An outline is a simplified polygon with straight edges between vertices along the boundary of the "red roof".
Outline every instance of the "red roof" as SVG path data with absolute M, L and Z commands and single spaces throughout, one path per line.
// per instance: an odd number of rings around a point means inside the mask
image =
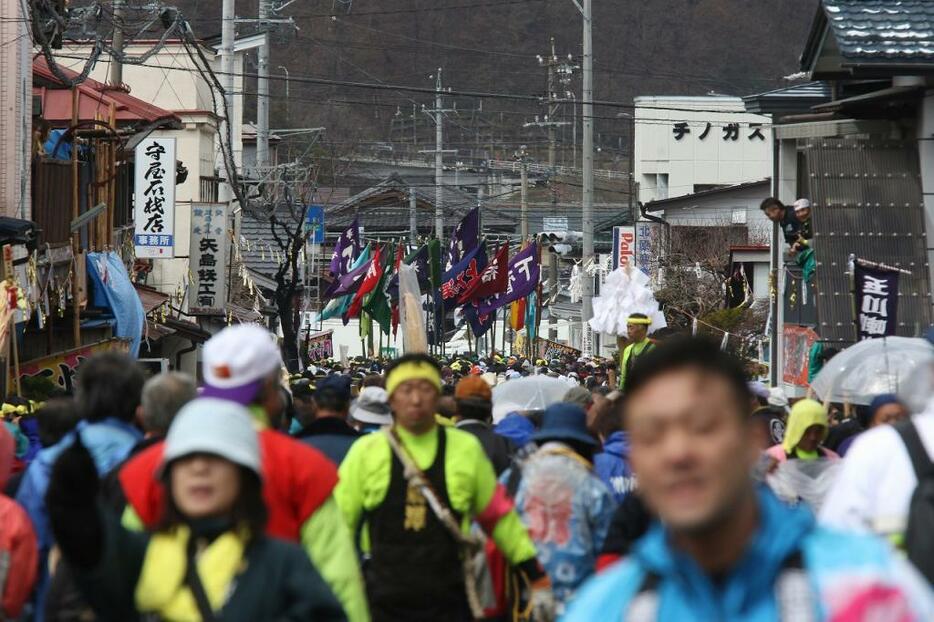
M 88 78 L 77 86 L 79 92 L 78 117 L 80 121 L 97 120 L 108 120 L 112 103 L 115 109 L 117 124 L 126 124 L 140 121 L 149 123 L 161 120 L 182 122 L 175 114 L 134 97 L 123 91 L 115 89 L 95 80 Z M 49 68 L 46 59 L 40 56 L 33 60 L 33 95 L 42 98 L 42 117 L 53 124 L 60 123 L 70 124 L 72 117 L 72 93 L 70 88 L 65 87 Z M 73 71 L 60 66 L 62 72 L 70 78 L 79 75 Z

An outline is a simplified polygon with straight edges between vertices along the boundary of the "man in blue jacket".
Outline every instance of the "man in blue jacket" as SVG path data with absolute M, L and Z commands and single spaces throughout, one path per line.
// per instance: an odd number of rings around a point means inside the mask
M 94 356 L 82 363 L 78 370 L 75 406 L 81 419 L 76 429 L 65 436 L 55 445 L 41 449 L 24 474 L 16 499 L 26 510 L 36 530 L 40 553 L 40 563 L 36 602 L 42 604 L 48 581 L 47 566 L 48 554 L 54 542 L 49 524 L 45 498 L 52 467 L 60 454 L 73 444 L 76 435 L 80 435 L 83 443 L 90 452 L 100 475 L 107 473 L 123 461 L 143 435 L 135 423 L 144 381 L 142 370 L 128 355 L 117 352 L 106 352 Z M 42 622 L 44 614 L 40 607 L 36 613 L 36 622 Z
M 741 366 L 714 343 L 691 339 L 666 343 L 646 355 L 631 371 L 624 400 L 631 462 L 639 481 L 640 495 L 659 519 L 634 546 L 629 556 L 581 588 L 565 619 L 570 622 L 598 620 L 657 621 L 709 620 L 740 621 L 934 620 L 934 602 L 930 588 L 907 562 L 895 556 L 883 541 L 871 537 L 841 533 L 817 526 L 811 513 L 803 507 L 790 508 L 753 483 L 749 473 L 758 456 L 748 415 L 749 393 Z

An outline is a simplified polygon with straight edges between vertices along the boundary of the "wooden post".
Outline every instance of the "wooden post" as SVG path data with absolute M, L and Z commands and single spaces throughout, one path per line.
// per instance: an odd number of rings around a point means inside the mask
M 77 130 L 78 119 L 79 93 L 76 85 L 72 89 L 72 211 L 72 220 L 77 219 L 80 211 L 79 196 L 79 176 Z M 72 279 L 73 317 L 72 323 L 74 347 L 80 347 L 81 343 L 80 324 L 80 299 L 77 270 L 80 244 L 79 237 L 79 231 L 73 231 L 71 238 L 73 261 L 75 272 Z
M 18 338 L 16 330 L 16 324 L 15 320 L 16 316 L 16 311 L 15 307 L 12 314 L 11 312 L 9 330 L 13 356 L 14 370 L 14 382 L 17 396 L 22 397 L 18 348 Z

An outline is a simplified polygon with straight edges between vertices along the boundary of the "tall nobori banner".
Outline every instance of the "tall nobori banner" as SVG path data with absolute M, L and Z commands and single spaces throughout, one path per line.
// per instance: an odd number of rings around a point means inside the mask
M 227 265 L 230 240 L 227 233 L 227 223 L 228 205 L 224 203 L 193 203 L 191 217 L 190 257 L 191 289 L 189 312 L 193 314 L 206 314 L 223 312 L 227 301 Z
M 175 173 L 176 169 L 176 139 L 151 137 L 142 141 L 135 149 L 134 238 L 135 255 L 140 258 L 174 258 Z
M 857 331 L 859 340 L 895 335 L 897 326 L 899 272 L 862 263 L 857 259 L 854 263 L 854 289 Z
M 633 261 L 635 257 L 636 247 L 635 228 L 631 226 L 617 226 L 613 228 L 613 242 L 612 269 L 615 270 L 620 267 L 624 267 Z

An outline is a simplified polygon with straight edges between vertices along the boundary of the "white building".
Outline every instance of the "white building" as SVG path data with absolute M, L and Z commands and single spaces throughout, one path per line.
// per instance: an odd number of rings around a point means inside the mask
M 639 184 L 639 201 L 646 202 L 691 194 L 718 187 L 762 180 L 772 175 L 772 132 L 769 118 L 745 112 L 743 99 L 723 96 L 688 97 L 644 96 L 635 98 L 634 122 L 635 126 L 634 169 L 635 179 Z
M 176 187 L 175 236 L 175 258 L 154 260 L 148 284 L 163 292 L 171 294 L 187 279 L 189 264 L 190 220 L 192 203 L 218 201 L 218 178 L 227 178 L 220 155 L 218 136 L 219 116 L 215 114 L 210 85 L 203 79 L 180 41 L 170 41 L 143 64 L 123 64 L 123 81 L 132 95 L 176 114 L 184 124 L 183 130 L 157 130 L 152 136 L 176 138 L 176 156 L 188 170 L 188 180 Z M 259 45 L 263 37 L 258 35 L 238 39 L 235 46 L 234 108 L 232 112 L 233 154 L 238 167 L 242 165 L 243 53 Z M 59 64 L 80 72 L 90 46 L 69 44 L 60 51 Z M 109 62 L 98 62 L 89 76 L 106 84 L 109 80 Z M 125 53 L 132 58 L 150 50 L 154 42 L 142 42 L 127 46 Z M 220 71 L 220 56 L 214 48 L 203 45 L 202 50 L 216 72 Z M 215 93 L 219 112 L 222 105 L 220 96 Z

